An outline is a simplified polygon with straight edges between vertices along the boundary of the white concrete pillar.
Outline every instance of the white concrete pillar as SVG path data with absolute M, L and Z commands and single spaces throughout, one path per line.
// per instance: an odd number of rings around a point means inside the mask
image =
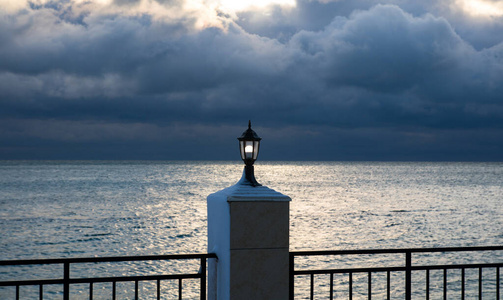
M 243 173 L 243 178 L 235 185 L 210 195 L 207 199 L 208 221 L 208 252 L 216 253 L 218 257 L 217 267 L 210 265 L 208 270 L 215 270 L 209 273 L 209 299 L 229 300 L 266 299 L 277 300 L 288 299 L 289 282 L 289 205 L 291 198 L 264 186 L 251 186 Z

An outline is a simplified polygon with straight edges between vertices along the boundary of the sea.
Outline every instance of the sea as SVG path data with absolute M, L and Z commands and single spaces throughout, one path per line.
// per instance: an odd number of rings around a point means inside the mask
M 0 161 L 0 260 L 195 253 L 207 253 L 207 196 L 234 184 L 242 177 L 243 163 L 236 161 Z M 322 250 L 503 245 L 503 162 L 268 162 L 256 161 L 255 176 L 261 184 L 291 197 L 290 210 L 290 250 Z M 0 281 L 10 276 L 13 270 L 1 270 Z

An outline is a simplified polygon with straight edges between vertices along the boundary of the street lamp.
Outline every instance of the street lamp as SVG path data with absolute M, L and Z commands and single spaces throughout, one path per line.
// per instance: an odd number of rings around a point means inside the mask
M 258 156 L 259 148 L 261 139 L 251 128 L 251 121 L 249 121 L 248 128 L 240 137 L 238 137 L 240 149 L 241 157 L 245 164 L 245 168 L 244 170 L 246 182 L 242 182 L 245 184 L 248 184 L 252 186 L 262 186 L 256 180 L 254 176 L 254 167 L 253 165 Z

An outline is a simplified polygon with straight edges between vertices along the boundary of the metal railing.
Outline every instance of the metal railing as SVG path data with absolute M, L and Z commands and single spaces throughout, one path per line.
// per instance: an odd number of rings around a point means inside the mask
M 500 270 L 503 266 L 503 253 L 494 251 L 503 251 L 503 246 L 490 246 L 486 247 L 417 248 L 413 249 L 380 249 L 324 251 L 298 251 L 290 252 L 290 300 L 295 298 L 295 276 L 310 276 L 309 289 L 309 298 L 314 299 L 315 294 L 319 296 L 319 290 L 315 291 L 315 276 L 325 275 L 329 282 L 321 284 L 328 287 L 328 294 L 324 298 L 334 299 L 334 277 L 343 275 L 347 280 L 347 298 L 357 297 L 370 299 L 375 296 L 380 299 L 390 299 L 399 295 L 408 300 L 412 298 L 439 299 L 439 295 L 431 296 L 430 286 L 435 278 L 441 280 L 443 299 L 447 299 L 449 288 L 452 282 L 448 282 L 448 271 L 460 270 L 459 279 L 454 280 L 459 286 L 457 299 L 465 299 L 466 292 L 467 270 L 475 270 L 478 274 L 476 291 L 479 299 L 484 295 L 492 299 L 500 299 L 501 290 Z M 105 257 L 23 260 L 0 261 L 0 266 L 62 265 L 62 275 L 51 273 L 51 278 L 0 281 L 0 287 L 15 287 L 15 299 L 20 299 L 20 286 L 38 286 L 39 299 L 44 299 L 44 287 L 50 285 L 62 285 L 62 291 L 58 294 L 65 299 L 70 299 L 70 284 L 89 284 L 89 299 L 93 299 L 93 285 L 97 283 L 112 283 L 112 299 L 116 299 L 116 283 L 121 282 L 134 282 L 134 299 L 139 299 L 139 281 L 156 281 L 156 289 L 148 295 L 157 294 L 157 299 L 161 299 L 161 281 L 173 280 L 178 282 L 178 298 L 182 300 L 182 281 L 186 279 L 199 279 L 199 299 L 206 299 L 207 289 L 207 259 L 217 259 L 215 254 L 205 254 Z M 114 276 L 79 276 L 73 269 L 81 270 L 90 268 L 87 264 L 152 261 L 179 261 L 182 260 L 196 260 L 199 270 L 191 272 L 164 272 L 152 275 Z M 379 261 L 378 266 L 311 269 L 309 261 L 302 263 L 302 258 L 322 258 L 323 263 L 341 262 L 348 263 L 342 257 L 368 256 L 391 255 L 399 256 L 399 266 L 389 266 L 389 260 Z M 495 256 L 499 261 L 476 263 L 434 263 L 440 259 L 432 256 L 438 253 L 443 254 L 456 254 L 455 260 L 460 259 L 459 254 L 470 252 L 479 254 L 488 252 L 493 251 L 489 258 L 493 261 Z M 366 292 L 357 294 L 354 288 L 354 277 L 363 274 L 366 278 Z M 417 297 L 419 286 L 417 282 L 413 282 L 413 276 L 419 275 L 424 278 L 422 292 L 425 297 Z M 379 277 L 385 281 L 382 294 L 373 293 Z M 403 293 L 392 291 L 392 279 L 400 281 L 398 285 L 403 285 Z M 492 294 L 483 293 L 483 285 L 491 280 Z M 494 270 L 492 277 L 483 276 L 483 270 Z M 468 259 L 473 261 L 472 257 L 478 255 L 471 255 Z M 481 259 L 487 260 L 488 256 Z
M 491 255 L 491 260 L 497 257 L 498 262 L 482 263 L 465 263 L 431 264 L 439 257 L 431 257 L 437 253 L 448 254 L 457 254 L 459 259 L 459 255 L 466 252 L 487 253 L 486 251 L 496 251 L 503 250 L 503 246 L 489 246 L 487 247 L 461 247 L 439 248 L 394 249 L 351 250 L 329 251 L 300 251 L 290 252 L 290 300 L 295 298 L 295 276 L 310 276 L 310 282 L 308 294 L 310 299 L 314 299 L 315 291 L 315 275 L 325 274 L 329 282 L 321 284 L 329 289 L 327 298 L 326 293 L 323 298 L 334 299 L 334 275 L 342 276 L 343 285 L 346 289 L 344 298 L 351 299 L 355 296 L 353 282 L 356 274 L 363 278 L 363 285 L 368 290 L 364 293 L 360 292 L 358 297 L 371 299 L 373 295 L 373 278 L 380 277 L 380 282 L 386 288 L 380 288 L 381 294 L 376 298 L 383 299 L 391 299 L 392 296 L 397 297 L 397 293 L 391 292 L 391 278 L 396 279 L 401 287 L 399 294 L 408 300 L 415 294 L 414 298 L 430 299 L 432 279 L 431 274 L 435 271 L 435 277 L 443 282 L 436 287 L 443 286 L 437 295 L 431 297 L 437 299 L 447 299 L 449 285 L 454 284 L 458 285 L 455 299 L 465 299 L 466 293 L 466 270 L 473 269 L 478 271 L 478 279 L 471 279 L 479 284 L 475 288 L 478 299 L 482 299 L 483 293 L 483 281 L 492 281 L 486 284 L 492 286 L 491 295 L 487 295 L 489 299 L 500 299 L 500 270 L 503 266 L 503 254 Z M 324 264 L 330 261 L 327 257 L 332 256 L 341 257 L 349 255 L 371 257 L 379 254 L 401 256 L 399 266 L 351 267 L 320 269 L 309 269 L 309 262 L 296 269 L 296 258 L 310 259 L 314 257 L 322 258 Z M 459 270 L 459 277 L 448 283 L 448 270 Z M 492 280 L 483 277 L 483 269 L 494 269 Z M 414 282 L 414 290 L 412 284 L 413 274 L 422 278 L 419 283 Z M 426 261 L 426 264 L 413 263 L 413 257 L 420 263 Z M 418 290 L 422 284 L 424 284 L 423 291 Z M 482 258 L 487 261 L 487 256 Z M 319 265 L 316 261 L 314 264 Z
M 44 286 L 51 285 L 62 285 L 62 291 L 63 299 L 70 299 L 70 285 L 75 284 L 89 284 L 89 300 L 93 299 L 93 285 L 96 283 L 112 283 L 112 299 L 116 299 L 117 290 L 116 287 L 117 282 L 134 282 L 134 299 L 139 299 L 139 282 L 144 281 L 152 281 L 156 282 L 156 291 L 157 299 L 161 299 L 161 281 L 170 280 L 178 280 L 178 298 L 182 300 L 182 280 L 187 279 L 199 279 L 200 283 L 199 294 L 201 299 L 206 299 L 206 285 L 207 259 L 213 258 L 217 258 L 216 254 L 211 253 L 207 254 L 191 254 L 169 255 L 135 256 L 107 257 L 73 258 L 51 259 L 13 260 L 0 261 L 0 266 L 21 266 L 48 265 L 63 265 L 63 271 L 61 275 L 53 274 L 56 278 L 28 280 L 14 280 L 0 281 L 0 287 L 15 287 L 15 299 L 20 299 L 20 287 L 25 286 L 39 286 L 39 299 L 43 299 L 44 291 Z M 148 275 L 124 276 L 106 276 L 90 277 L 72 276 L 71 271 L 71 267 L 89 263 L 93 264 L 98 263 L 130 262 L 153 261 L 167 261 L 172 262 L 180 260 L 199 260 L 199 270 L 195 272 L 162 272 L 162 274 Z

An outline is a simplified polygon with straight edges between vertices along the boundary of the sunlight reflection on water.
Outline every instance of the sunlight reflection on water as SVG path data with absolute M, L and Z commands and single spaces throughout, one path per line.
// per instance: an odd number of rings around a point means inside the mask
M 232 162 L 0 162 L 0 228 L 2 239 L 0 243 L 1 259 L 165 254 L 206 252 L 206 196 L 236 183 L 241 176 L 242 165 Z M 293 198 L 290 207 L 290 250 L 317 250 L 499 245 L 503 244 L 503 209 L 500 203 L 503 198 L 503 163 L 404 163 L 258 162 L 255 169 L 257 181 Z

